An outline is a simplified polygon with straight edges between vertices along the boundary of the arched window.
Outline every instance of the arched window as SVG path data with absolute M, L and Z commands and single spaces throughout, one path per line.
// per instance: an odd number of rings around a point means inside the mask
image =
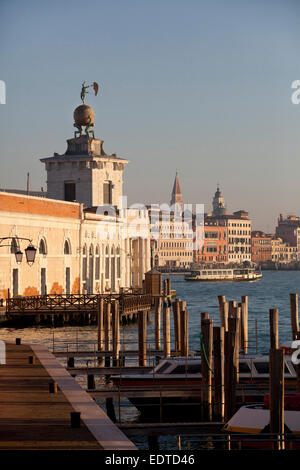
M 98 245 L 97 244 L 95 251 L 96 258 L 95 271 L 95 279 L 98 280 L 100 279 L 100 250 Z
M 67 239 L 64 244 L 64 254 L 66 255 L 71 254 L 71 248 L 70 243 Z
M 87 256 L 86 258 L 87 250 L 86 245 L 84 245 L 83 250 L 82 268 L 82 278 L 83 282 L 85 282 L 87 278 Z
M 47 253 L 45 240 L 43 239 L 41 239 L 39 245 L 39 254 L 46 255 Z
M 89 255 L 90 257 L 93 256 L 93 250 L 94 252 L 93 245 L 90 245 L 89 251 Z
M 110 275 L 109 252 L 109 248 L 110 247 L 106 246 L 105 253 L 105 279 L 109 279 Z
M 120 249 L 118 246 L 116 249 L 116 256 L 117 254 L 116 260 L 117 274 L 117 278 L 120 279 L 121 277 L 121 262 L 120 253 Z

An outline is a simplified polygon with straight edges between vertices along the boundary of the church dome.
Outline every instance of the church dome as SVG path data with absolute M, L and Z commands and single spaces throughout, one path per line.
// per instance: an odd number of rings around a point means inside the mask
M 86 126 L 90 124 L 94 123 L 95 116 L 94 111 L 90 106 L 83 104 L 79 106 L 74 110 L 74 120 L 77 125 L 82 126 Z

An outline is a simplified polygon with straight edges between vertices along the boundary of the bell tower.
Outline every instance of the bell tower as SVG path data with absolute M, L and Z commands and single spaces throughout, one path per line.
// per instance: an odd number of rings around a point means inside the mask
M 103 148 L 103 140 L 94 138 L 94 110 L 89 106 L 85 104 L 85 96 L 90 85 L 85 87 L 85 81 L 82 85 L 81 96 L 82 104 L 74 110 L 74 126 L 76 130 L 73 138 L 67 140 L 67 151 L 63 154 L 54 153 L 52 157 L 41 158 L 41 162 L 45 163 L 47 175 L 47 197 L 55 199 L 80 202 L 87 207 L 94 207 L 108 205 L 118 206 L 123 193 L 123 173 L 125 166 L 130 161 L 113 154 L 107 155 Z M 93 85 L 96 94 L 97 85 L 94 81 Z

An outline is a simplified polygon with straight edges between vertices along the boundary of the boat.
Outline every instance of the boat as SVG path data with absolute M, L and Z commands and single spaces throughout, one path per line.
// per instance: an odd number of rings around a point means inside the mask
M 223 282 L 227 281 L 232 282 L 248 281 L 248 282 L 260 280 L 262 277 L 262 273 L 257 271 L 253 268 L 234 268 L 230 269 L 226 268 L 217 268 L 209 269 L 203 268 L 205 269 L 192 270 L 185 275 L 184 279 L 187 281 L 217 282 Z
M 159 411 L 160 405 L 162 400 L 164 406 L 167 405 L 166 411 L 174 412 L 174 407 L 185 404 L 181 410 L 185 413 L 196 408 L 187 405 L 201 404 L 201 386 L 202 382 L 201 365 L 201 357 L 197 356 L 190 357 L 169 357 L 164 359 L 148 373 L 127 375 L 112 375 L 111 380 L 115 386 L 126 388 L 130 392 L 144 391 L 144 397 L 129 393 L 128 399 L 142 414 L 147 414 Z M 263 387 L 267 388 L 269 380 L 269 356 L 263 355 L 256 354 L 252 355 L 240 355 L 239 360 L 239 384 L 259 384 L 258 388 Z M 291 355 L 285 355 L 285 379 L 287 388 L 296 386 L 297 376 Z M 256 396 L 254 388 L 252 392 L 245 397 L 241 394 L 241 405 L 244 402 L 252 403 L 261 400 L 261 392 Z M 163 396 L 164 389 L 174 389 L 178 391 L 177 396 Z M 193 396 L 185 397 L 183 392 L 186 388 L 195 390 Z M 157 396 L 158 390 L 161 390 L 161 396 Z M 151 391 L 154 391 L 156 396 L 151 396 Z M 182 393 L 178 392 L 182 389 Z
M 224 431 L 230 433 L 232 444 L 236 441 L 242 444 L 243 447 L 247 447 L 263 449 L 273 449 L 274 443 L 265 435 L 270 433 L 270 412 L 269 405 L 270 397 L 267 393 L 264 397 L 264 403 L 255 404 L 242 406 L 224 426 Z M 300 449 L 300 393 L 285 394 L 284 405 L 284 440 L 287 449 Z M 243 434 L 242 440 L 240 434 Z

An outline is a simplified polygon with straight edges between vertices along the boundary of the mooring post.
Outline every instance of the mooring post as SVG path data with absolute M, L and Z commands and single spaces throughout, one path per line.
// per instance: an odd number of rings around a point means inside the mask
M 105 303 L 104 325 L 104 335 L 105 351 L 109 352 L 110 350 L 110 340 L 111 320 L 111 303 L 107 301 Z M 105 356 L 105 365 L 106 367 L 110 367 L 110 356 Z
M 214 377 L 214 414 L 217 419 L 223 421 L 224 419 L 224 336 L 225 332 L 224 327 L 213 327 L 213 337 Z
M 270 430 L 272 434 L 275 434 L 279 437 L 275 445 L 277 450 L 284 450 L 284 351 L 281 349 L 271 349 L 270 352 Z
M 234 300 L 230 300 L 229 303 L 229 315 L 227 316 L 232 317 L 233 317 L 234 312 L 234 308 L 237 306 L 237 302 Z
M 164 302 L 163 307 L 163 344 L 164 342 L 163 349 L 164 357 L 170 357 L 171 353 L 170 334 L 170 308 L 168 307 L 166 302 Z
M 278 349 L 279 347 L 279 338 L 278 323 L 278 319 L 279 313 L 277 308 L 273 309 L 270 309 L 269 312 L 270 335 L 270 349 Z
M 146 359 L 147 337 L 147 312 L 145 311 L 139 311 L 138 314 L 138 343 L 139 349 L 138 353 L 139 359 L 139 366 L 146 366 Z
M 244 353 L 245 354 L 249 353 L 248 352 L 248 296 L 242 296 L 241 299 L 242 300 L 241 305 L 241 346 Z
M 189 347 L 188 336 L 188 313 L 186 310 L 182 310 L 180 313 L 181 336 L 181 355 L 186 357 L 187 356 L 188 356 Z
M 294 366 L 296 370 L 297 378 L 297 392 L 300 392 L 300 363 Z M 298 332 L 297 335 L 296 340 L 300 340 L 300 332 Z
M 120 328 L 119 307 L 119 303 L 116 299 L 112 306 L 113 306 L 112 311 L 112 332 L 113 354 L 113 366 L 117 366 L 119 362 L 120 342 Z
M 211 420 L 212 416 L 212 352 L 213 330 L 213 319 L 204 319 L 202 323 L 202 348 L 201 355 L 202 373 L 203 395 L 203 399 L 204 419 L 208 419 Z
M 237 384 L 239 381 L 239 353 L 241 342 L 241 307 L 238 306 L 233 308 L 233 317 L 237 320 L 236 325 L 236 330 L 235 334 L 236 340 L 236 345 L 235 352 L 237 357 L 236 360 L 236 370 Z
M 175 353 L 178 354 L 180 350 L 180 301 L 181 300 L 177 299 L 176 300 L 172 302 L 173 317 L 174 323 L 174 337 L 175 349 Z
M 228 318 L 228 332 L 225 333 L 225 366 L 224 370 L 225 374 L 225 420 L 228 421 L 232 417 L 235 412 L 236 406 L 236 397 L 237 375 L 237 359 L 236 348 L 237 344 L 236 337 L 236 324 L 238 320 L 235 318 Z
M 226 302 L 226 296 L 224 295 L 218 295 L 219 308 L 220 316 L 220 325 L 224 327 L 225 327 L 224 309 L 224 305 Z
M 102 297 L 98 297 L 97 314 L 97 345 L 98 351 L 101 351 L 103 347 L 103 314 L 104 300 Z
M 155 349 L 158 351 L 160 351 L 161 347 L 161 335 L 160 331 L 161 323 L 161 307 L 162 301 L 161 297 L 157 297 L 156 299 L 155 306 Z
M 104 300 L 102 297 L 98 296 L 97 309 L 97 313 L 96 317 L 97 321 L 97 348 L 98 352 L 103 350 L 104 336 Z M 104 364 L 104 361 L 102 357 L 98 356 L 97 361 L 99 366 Z
M 290 312 L 291 322 L 292 336 L 292 340 L 295 340 L 299 331 L 298 309 L 298 295 L 297 293 L 293 293 L 291 294 L 290 295 Z

